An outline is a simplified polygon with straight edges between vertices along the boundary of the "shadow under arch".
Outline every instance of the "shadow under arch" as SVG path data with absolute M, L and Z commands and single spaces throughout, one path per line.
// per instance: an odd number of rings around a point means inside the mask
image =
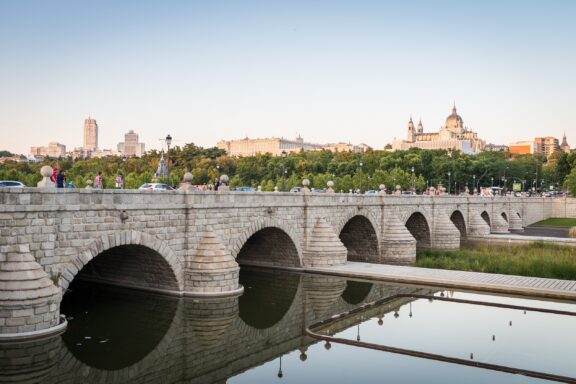
M 80 280 L 75 280 L 68 291 L 64 296 L 61 307 L 69 320 L 67 330 L 61 337 L 68 351 L 82 364 L 103 371 L 118 371 L 138 364 L 142 365 L 144 360 L 152 356 L 161 344 L 165 344 L 167 335 L 174 326 L 180 299 L 141 291 L 96 284 L 90 284 Z
M 348 251 L 347 255 L 347 259 L 351 261 L 372 262 L 379 262 L 379 241 L 374 227 L 369 219 L 362 215 L 355 215 L 346 222 L 341 231 L 339 237 L 342 242 Z
M 502 211 L 501 216 L 506 222 L 508 222 L 508 218 L 505 212 L 503 212 Z
M 431 231 L 428 223 L 425 217 L 422 213 L 418 212 L 413 212 L 406 222 L 405 225 L 408 230 L 416 240 L 416 244 L 417 250 L 429 248 L 431 245 Z
M 179 285 L 175 274 L 171 266 L 157 251 L 141 245 L 132 244 L 112 247 L 102 252 L 87 263 L 75 276 L 75 280 L 93 281 L 106 284 L 145 290 L 169 293 L 179 292 Z
M 244 293 L 239 299 L 239 317 L 247 325 L 256 329 L 262 330 L 270 328 L 280 322 L 289 311 L 297 294 L 300 285 L 301 275 L 282 271 L 258 269 L 241 268 L 240 273 L 239 282 L 244 288 Z
M 463 239 L 467 237 L 467 232 L 466 225 L 464 217 L 460 211 L 456 210 L 451 214 L 450 219 L 459 231 L 460 233 L 461 239 Z
M 487 211 L 483 211 L 481 214 L 482 219 L 491 227 L 491 222 L 490 217 Z
M 352 305 L 356 305 L 361 303 L 367 298 L 371 291 L 373 286 L 373 283 L 351 280 L 347 280 L 347 284 L 345 289 L 341 296 L 345 302 Z
M 162 272 L 167 272 L 167 267 L 174 280 L 168 284 L 170 290 L 180 292 L 183 290 L 182 272 L 182 263 L 166 242 L 152 235 L 146 233 L 133 230 L 127 230 L 114 233 L 96 238 L 86 247 L 80 250 L 78 253 L 64 269 L 62 275 L 61 286 L 66 289 L 79 272 L 85 269 L 84 267 L 95 259 L 108 251 L 113 249 L 126 251 L 131 252 L 134 257 L 134 252 L 139 253 L 145 257 L 152 258 L 156 266 L 162 266 Z M 157 274 L 155 270 L 152 270 L 151 275 Z M 116 262 L 122 262 L 121 258 L 117 258 Z M 155 286 L 152 288 L 164 289 Z M 144 289 L 148 287 L 137 287 Z M 125 280 L 123 285 L 128 282 Z
M 237 256 L 236 261 L 241 265 L 277 266 L 292 267 L 297 267 L 301 266 L 298 250 L 292 238 L 285 232 L 281 229 L 274 227 L 267 227 L 257 231 L 244 243 Z

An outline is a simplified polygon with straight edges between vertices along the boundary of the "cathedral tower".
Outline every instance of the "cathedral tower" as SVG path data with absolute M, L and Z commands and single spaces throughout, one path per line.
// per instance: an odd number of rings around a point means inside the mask
M 410 119 L 408 123 L 408 134 L 407 141 L 410 142 L 415 142 L 415 137 L 414 124 L 412 120 L 412 117 L 410 117 Z

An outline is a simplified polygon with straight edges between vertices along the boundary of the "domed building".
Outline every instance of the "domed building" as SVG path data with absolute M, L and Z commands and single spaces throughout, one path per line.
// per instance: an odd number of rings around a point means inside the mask
M 485 141 L 479 138 L 477 133 L 467 128 L 461 116 L 457 114 L 456 106 L 454 105 L 452 109 L 452 113 L 446 118 L 444 126 L 440 128 L 439 132 L 433 133 L 425 133 L 421 120 L 415 129 L 414 124 L 411 117 L 408 123 L 407 134 L 407 140 L 393 140 L 392 147 L 393 150 L 405 150 L 416 147 L 423 149 L 449 149 L 458 150 L 470 154 L 478 153 L 484 150 Z

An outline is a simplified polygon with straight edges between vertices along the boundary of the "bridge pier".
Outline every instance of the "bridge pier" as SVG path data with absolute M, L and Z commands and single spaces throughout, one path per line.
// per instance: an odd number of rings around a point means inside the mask
M 479 237 L 489 235 L 491 230 L 490 225 L 485 221 L 480 212 L 476 210 L 472 210 L 470 215 L 469 222 L 469 235 Z
M 64 331 L 67 323 L 61 321 L 59 312 L 62 296 L 61 289 L 57 287 L 40 265 L 36 261 L 30 252 L 29 245 L 9 245 L 0 247 L 0 341 L 25 338 L 36 338 Z
M 431 248 L 436 249 L 460 249 L 460 232 L 451 220 L 446 212 L 442 212 L 435 216 L 435 221 L 432 232 L 431 241 Z
M 305 267 L 314 267 L 338 265 L 345 264 L 348 251 L 337 235 L 333 231 L 329 224 L 325 220 L 320 218 L 317 221 L 313 229 L 306 248 L 303 252 L 303 262 Z
M 512 232 L 523 232 L 524 230 L 522 223 L 522 220 L 518 213 L 514 212 L 515 211 L 510 211 L 509 214 L 509 230 Z
M 415 263 L 416 259 L 416 240 L 402 222 L 398 218 L 395 214 L 389 217 L 383 234 L 381 243 L 382 263 L 386 264 L 407 265 L 411 265 Z
M 501 215 L 503 214 L 494 214 L 491 223 L 491 232 L 496 233 L 509 233 L 509 226 L 508 221 Z
M 221 242 L 209 226 L 201 236 L 201 240 L 195 253 L 186 263 L 184 271 L 184 295 L 189 296 L 220 296 L 241 294 L 244 288 L 239 285 L 239 266 L 228 250 Z

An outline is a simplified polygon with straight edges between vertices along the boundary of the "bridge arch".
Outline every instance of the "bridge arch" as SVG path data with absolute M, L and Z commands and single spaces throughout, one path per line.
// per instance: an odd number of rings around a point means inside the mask
M 302 253 L 296 236 L 291 230 L 286 228 L 283 224 L 275 220 L 263 220 L 252 224 L 245 233 L 240 236 L 234 244 L 232 254 L 236 259 L 239 264 L 279 265 L 283 266 L 296 267 L 302 266 Z
M 357 212 L 353 212 L 338 224 L 338 234 L 341 241 L 348 250 L 348 260 L 354 261 L 373 262 L 379 262 L 380 248 L 379 234 L 378 227 L 370 214 L 366 215 Z
M 508 222 L 508 217 L 506 213 L 507 212 L 501 212 L 500 214 L 503 219 L 507 222 Z
M 487 225 L 491 227 L 491 221 L 489 213 L 486 211 L 482 211 L 481 214 L 482 219 L 486 222 Z
M 425 249 L 431 247 L 431 229 L 429 224 L 424 214 L 418 211 L 414 211 L 408 218 L 405 223 L 405 225 L 408 230 L 416 240 L 416 245 L 417 249 Z
M 93 240 L 88 247 L 81 250 L 65 268 L 62 274 L 61 284 L 62 288 L 68 288 L 73 279 L 81 272 L 84 279 L 89 279 L 146 290 L 163 291 L 167 293 L 178 293 L 183 290 L 182 271 L 182 265 L 179 259 L 166 242 L 146 233 L 135 231 L 121 231 L 108 235 L 104 235 Z M 102 271 L 111 273 L 109 277 L 102 275 Z M 118 252 L 122 252 L 122 257 L 118 257 Z
M 462 239 L 467 237 L 467 227 L 464 216 L 460 210 L 454 210 L 450 216 L 451 221 L 456 227 L 459 230 L 461 238 Z

